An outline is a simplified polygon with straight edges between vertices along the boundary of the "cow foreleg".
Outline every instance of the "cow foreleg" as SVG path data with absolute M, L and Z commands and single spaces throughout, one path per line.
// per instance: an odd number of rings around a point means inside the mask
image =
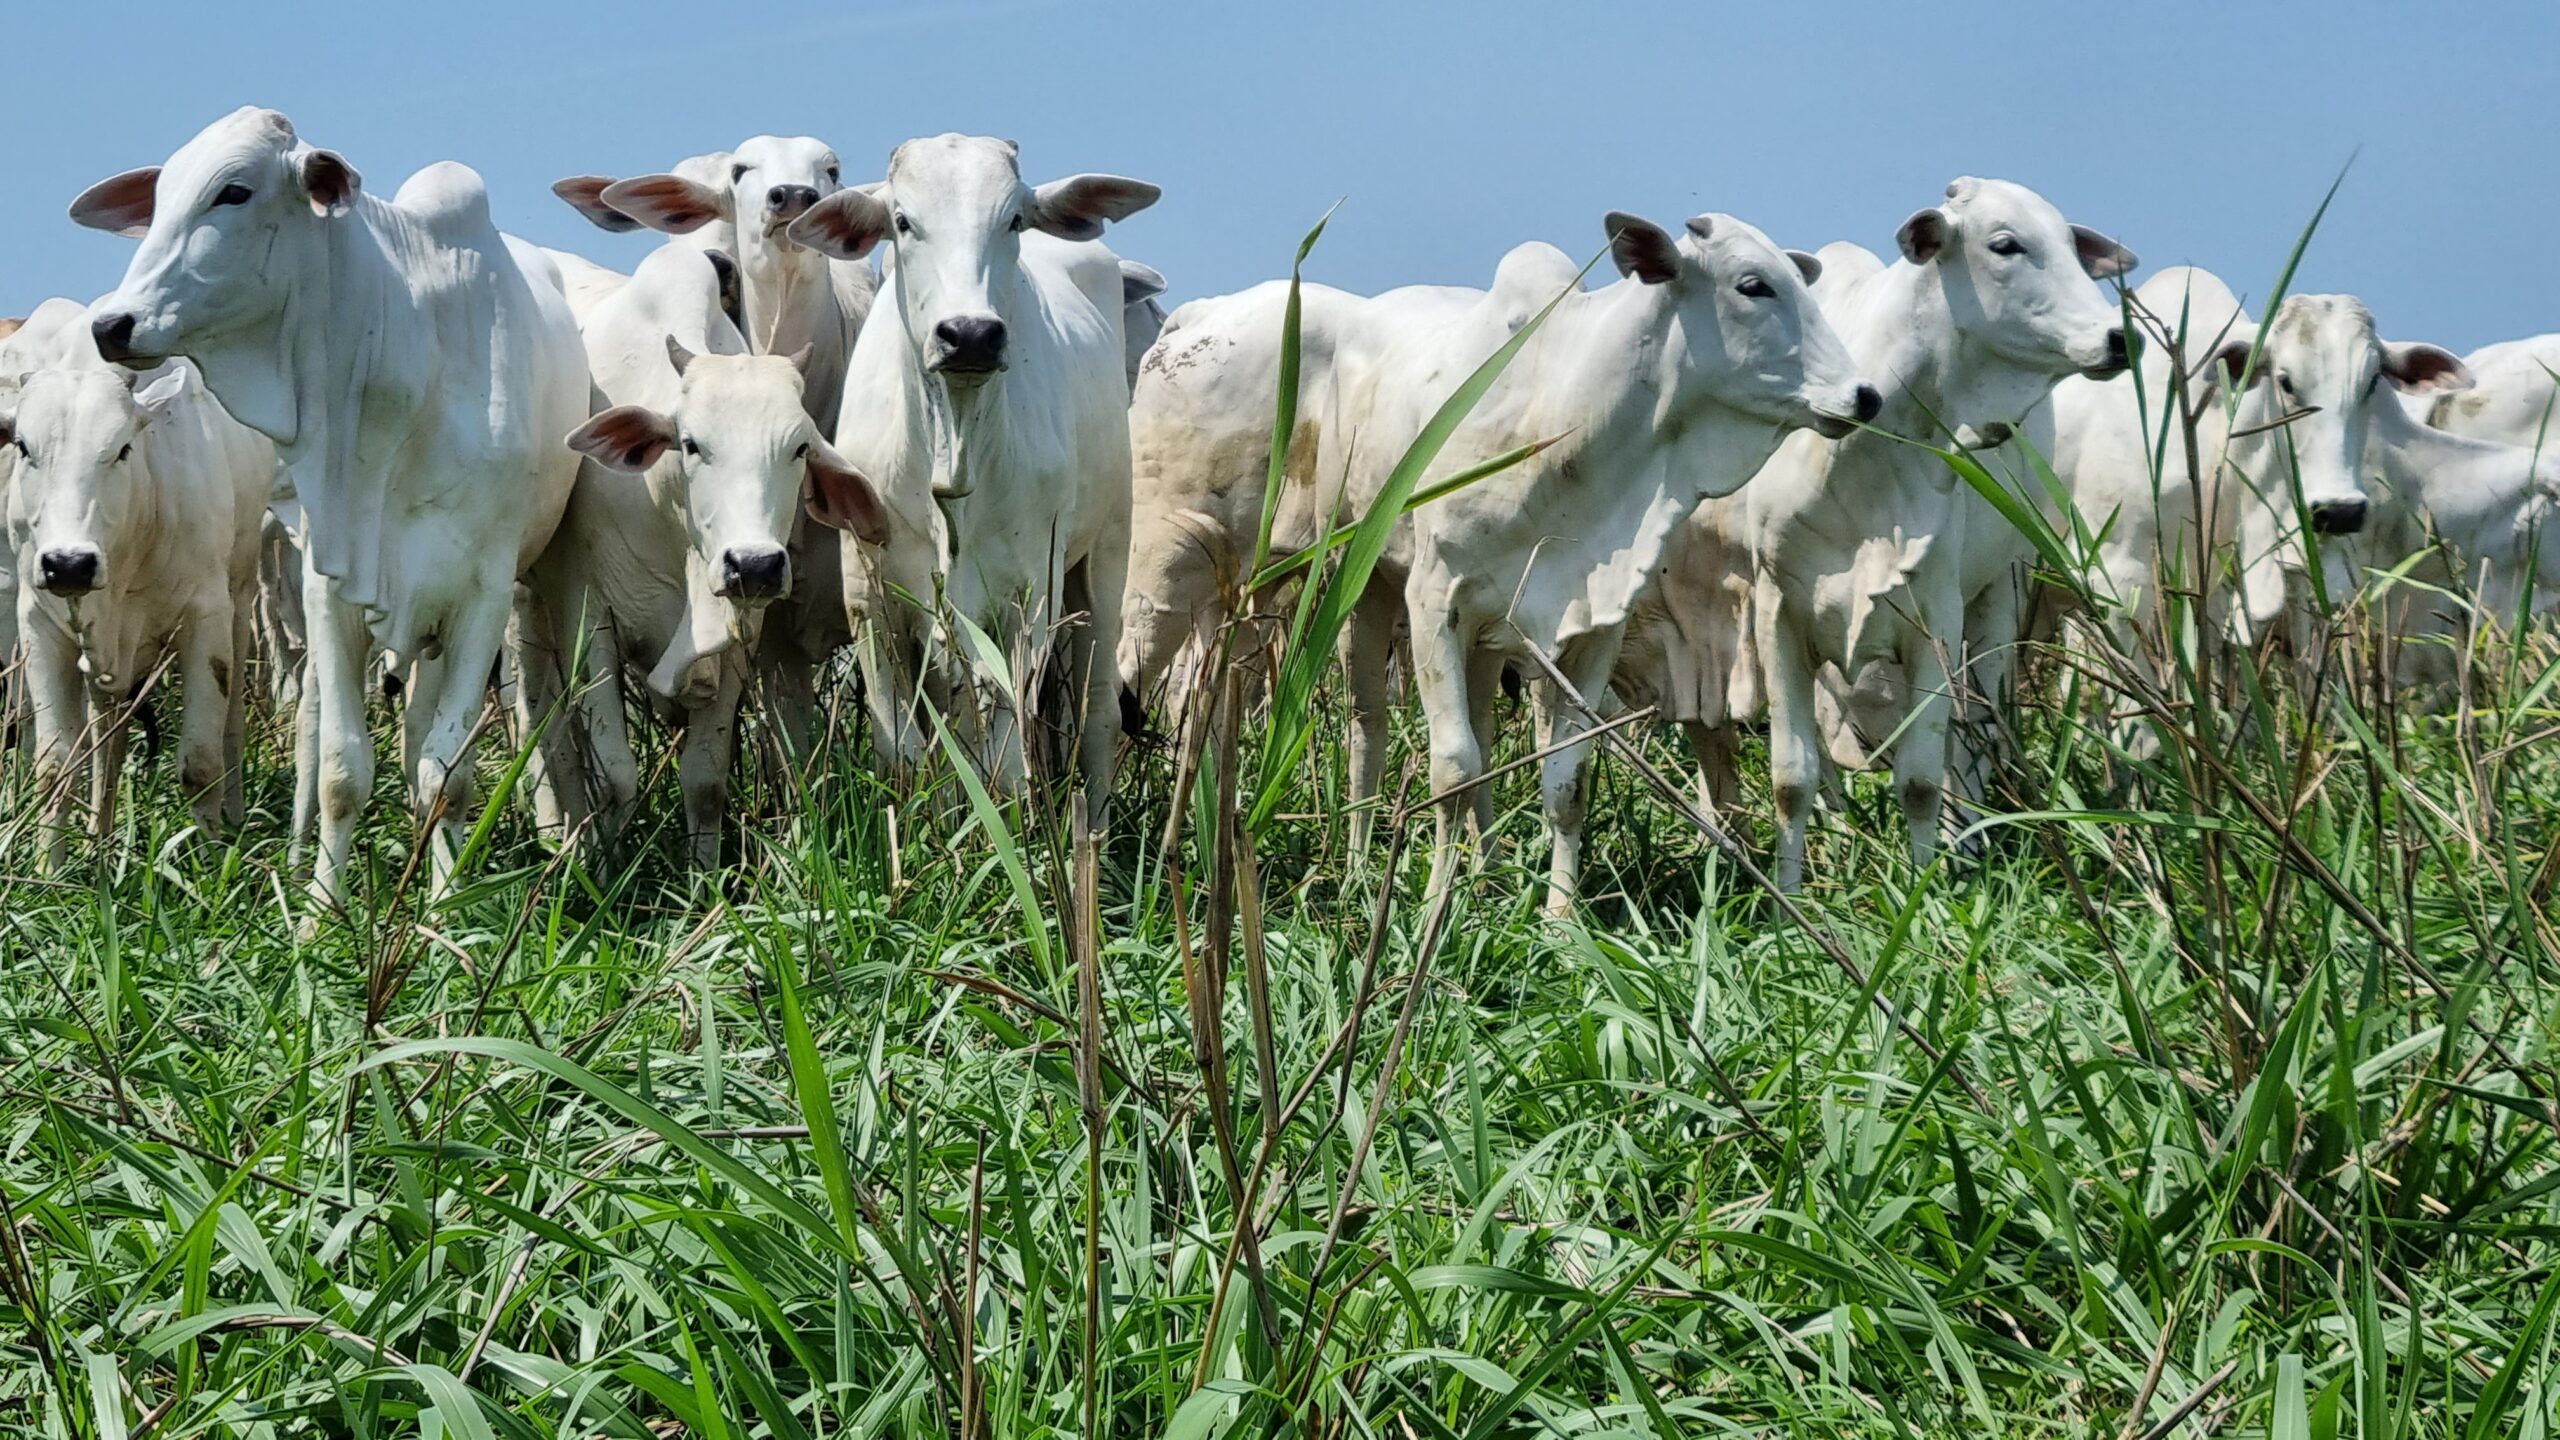
M 1582 773 L 1590 742 L 1573 743 L 1593 725 L 1587 703 L 1607 686 L 1623 636 L 1623 630 L 1613 627 L 1581 637 L 1558 656 L 1558 669 L 1581 699 L 1580 704 L 1551 679 L 1534 687 L 1547 745 L 1559 746 L 1541 762 L 1541 799 L 1552 843 L 1547 909 L 1551 915 L 1570 916 L 1577 900 L 1587 806 Z
M 451 883 L 472 801 L 468 743 L 486 700 L 492 667 L 504 643 L 512 600 L 512 585 L 502 583 L 482 589 L 482 597 L 457 617 L 436 660 L 420 662 L 410 697 L 410 722 L 424 728 L 413 736 L 409 775 L 414 812 L 421 820 L 441 809 L 441 819 L 428 837 L 434 891 L 441 894 Z
M 179 679 L 182 687 L 179 738 L 179 770 L 182 790 L 188 798 L 196 826 L 207 838 L 221 835 L 228 770 L 226 763 L 228 720 L 235 681 L 231 646 L 235 627 L 230 605 L 193 615 L 178 638 Z
M 1894 743 L 1893 770 L 1896 791 L 1905 816 L 1914 864 L 1925 867 L 1936 855 L 1943 821 L 1950 752 L 1950 718 L 1954 697 L 1948 662 L 1951 651 L 1962 643 L 1960 603 L 1938 603 L 1924 606 L 1922 631 L 1908 645 L 1912 712 Z
M 723 823 L 728 806 L 730 769 L 735 746 L 736 719 L 742 685 L 738 667 L 724 657 L 713 699 L 688 713 L 679 756 L 679 779 L 686 819 L 688 865 L 699 872 L 716 869 L 720 861 Z M 623 756 L 630 757 L 626 742 Z
M 69 822 L 87 719 L 86 689 L 77 667 L 76 648 L 40 620 L 25 625 L 27 646 L 25 670 L 34 744 L 33 771 L 38 797 L 37 820 L 43 835 L 43 867 L 48 871 L 60 869 L 68 855 Z
M 1461 790 L 1482 776 L 1484 763 L 1470 702 L 1469 675 L 1474 635 L 1442 604 L 1413 605 L 1411 632 L 1416 687 L 1426 718 L 1430 748 L 1430 781 L 1434 794 L 1443 797 L 1438 805 L 1429 894 L 1434 901 L 1454 881 L 1473 808 L 1470 794 Z
M 1390 673 L 1395 628 L 1402 606 L 1401 597 L 1385 587 L 1373 586 L 1357 602 L 1342 633 L 1338 649 L 1348 688 L 1350 729 L 1348 751 L 1347 797 L 1350 807 L 1348 843 L 1354 865 L 1362 863 L 1369 849 L 1389 741 L 1389 727 L 1395 699 Z
M 314 570 L 307 570 L 304 591 L 309 641 L 304 709 L 310 716 L 312 742 L 305 773 L 297 782 L 307 789 L 318 815 L 319 846 L 313 869 L 311 896 L 323 906 L 344 907 L 342 876 L 352 850 L 353 835 L 371 793 L 374 761 L 372 739 L 367 723 L 365 686 L 370 645 L 363 613 L 337 596 L 334 584 Z
M 1103 542 L 1068 575 L 1068 605 L 1086 610 L 1087 623 L 1068 636 L 1068 688 L 1079 719 L 1081 792 L 1090 826 L 1097 835 L 1104 829 L 1122 733 L 1122 684 L 1118 661 L 1127 565 L 1126 540 Z
M 1775 579 L 1762 578 L 1754 602 L 1757 641 L 1767 685 L 1771 786 L 1779 823 L 1775 879 L 1780 888 L 1791 890 L 1801 887 L 1807 825 L 1821 773 L 1820 737 L 1816 718 L 1814 668 L 1806 637 L 1786 606 Z

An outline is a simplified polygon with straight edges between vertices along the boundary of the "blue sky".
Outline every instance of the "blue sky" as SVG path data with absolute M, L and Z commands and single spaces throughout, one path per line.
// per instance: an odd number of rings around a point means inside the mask
M 343 151 L 382 194 L 424 162 L 458 158 L 487 176 L 502 226 L 536 240 L 628 265 L 644 242 L 594 231 L 547 192 L 568 173 L 641 173 L 760 132 L 818 134 L 839 148 L 848 178 L 875 173 L 896 140 L 953 129 L 1018 138 L 1030 179 L 1101 169 L 1160 183 L 1164 202 L 1114 231 L 1117 248 L 1164 271 L 1177 298 L 1226 291 L 1282 273 L 1297 237 L 1335 199 L 1345 202 L 1309 273 L 1358 290 L 1418 281 L 1481 284 L 1509 246 L 1536 237 L 1588 255 L 1611 207 L 1669 220 L 1727 210 L 1807 250 L 1841 237 L 1884 250 L 1898 221 L 1966 172 L 2023 181 L 2159 265 L 2201 263 L 2258 297 L 2339 167 L 2355 159 L 2296 288 L 2363 294 L 2388 335 L 2458 348 L 2560 328 L 2560 289 L 2547 254 L 2560 227 L 2551 76 L 2560 62 L 2560 5 L 2158 2 L 2137 7 L 2001 0 L 1889 5 L 1406 3 L 1255 5 L 959 0 L 936 4 L 556 4 L 442 0 L 430 5 L 117 4 L 30 0 L 12 8 L 0 118 L 14 200 L 0 216 L 0 313 L 21 313 L 45 294 L 97 295 L 120 276 L 129 242 L 74 229 L 62 209 L 90 181 L 162 157 L 211 119 L 244 102 L 282 108 L 310 140 Z

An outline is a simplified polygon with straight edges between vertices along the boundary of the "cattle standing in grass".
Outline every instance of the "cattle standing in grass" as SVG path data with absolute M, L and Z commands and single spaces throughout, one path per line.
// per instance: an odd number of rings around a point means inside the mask
M 948 135 L 900 145 L 877 189 L 843 191 L 814 205 L 792 228 L 794 238 L 842 259 L 858 259 L 886 239 L 889 313 L 865 329 L 849 366 L 836 446 L 848 463 L 880 487 L 889 512 L 890 543 L 846 550 L 846 599 L 884 756 L 903 769 L 921 750 L 913 703 L 925 683 L 1000 785 L 1017 786 L 1027 774 L 1029 740 L 1019 702 L 1054 694 L 1078 737 L 1089 810 L 1098 815 L 1110 782 L 1120 724 L 1114 656 L 1128 547 L 1130 481 L 1122 265 L 1096 241 L 1106 226 L 1155 202 L 1156 186 L 1101 174 L 1026 186 L 1010 141 Z M 937 599 L 1005 652 L 999 665 L 921 609 Z
M 274 446 L 221 412 L 187 363 L 173 360 L 148 377 L 104 364 L 94 354 L 26 376 L 0 408 L 0 436 L 19 461 L 8 493 L 8 527 L 34 726 L 34 771 L 49 836 L 47 862 L 58 866 L 68 845 L 64 825 L 79 767 L 90 767 L 92 832 L 104 835 L 112 824 L 133 694 L 167 660 L 182 695 L 178 769 L 198 826 L 209 835 L 242 818 L 245 676 L 257 582 L 259 534 L 276 467 Z
M 1415 681 L 1429 721 L 1432 789 L 1450 794 L 1483 774 L 1502 667 L 1515 659 L 1536 679 L 1542 657 L 1595 702 L 1610 676 L 1629 611 L 1653 578 L 1668 531 L 1702 499 L 1741 486 L 1792 426 L 1838 431 L 1875 414 L 1877 392 L 1860 378 L 1805 287 L 1818 266 L 1727 215 L 1700 215 L 1675 234 L 1629 214 L 1606 218 L 1619 283 L 1573 294 L 1575 266 L 1551 245 L 1523 245 L 1503 260 L 1490 291 L 1421 286 L 1368 298 L 1303 287 L 1300 432 L 1286 440 L 1288 481 L 1272 528 L 1275 554 L 1301 548 L 1373 505 L 1391 469 L 1432 414 L 1466 377 L 1551 301 L 1563 301 L 1447 443 L 1434 474 L 1450 473 L 1539 440 L 1558 442 L 1521 464 L 1414 510 L 1402 523 L 1343 637 L 1353 714 L 1354 802 L 1374 795 L 1383 757 L 1387 666 L 1397 622 L 1409 620 Z M 1134 411 L 1141 513 L 1132 562 L 1129 674 L 1150 684 L 1183 645 L 1212 635 L 1260 526 L 1285 284 L 1182 306 L 1148 359 Z M 1566 743 L 1544 763 L 1541 790 L 1553 840 L 1549 903 L 1569 906 L 1578 881 L 1583 746 Z M 1448 882 L 1469 811 L 1480 828 L 1485 809 L 1458 797 L 1440 813 L 1434 886 Z M 1542 682 L 1542 732 L 1567 743 L 1586 727 L 1582 709 Z
M 435 877 L 448 879 L 471 791 L 467 750 L 506 634 L 515 581 L 548 541 L 575 477 L 576 457 L 558 443 L 588 412 L 588 381 L 575 327 L 562 295 L 528 275 L 545 264 L 537 251 L 496 231 L 479 176 L 451 162 L 422 169 L 388 202 L 372 195 L 344 156 L 302 142 L 282 114 L 248 107 L 212 124 L 161 165 L 107 179 L 74 202 L 74 220 L 142 240 L 121 287 L 93 307 L 93 333 L 104 357 L 138 367 L 185 355 L 231 415 L 275 441 L 303 515 L 311 663 L 302 706 L 297 836 L 316 803 L 321 843 L 311 882 L 316 899 L 338 904 L 357 821 L 370 794 L 374 752 L 365 717 L 365 673 L 377 650 L 408 671 L 404 777 L 420 816 L 442 815 L 433 843 Z

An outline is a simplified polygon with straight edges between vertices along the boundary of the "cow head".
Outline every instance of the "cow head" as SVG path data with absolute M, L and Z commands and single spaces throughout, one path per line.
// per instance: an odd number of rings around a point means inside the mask
M 820 437 L 802 402 L 806 352 L 790 357 L 694 354 L 669 336 L 667 358 L 680 377 L 679 395 L 669 412 L 620 405 L 593 416 L 566 439 L 571 448 L 612 470 L 645 475 L 684 516 L 690 543 L 714 591 L 742 609 L 754 609 L 788 594 L 793 583 L 787 544 L 798 509 L 877 545 L 886 539 L 886 516 L 875 490 Z
M 2124 370 L 2129 358 L 2120 310 L 2091 282 L 2126 274 L 2138 263 L 2133 253 L 2098 231 L 2068 223 L 2056 208 L 2032 190 L 2006 181 L 1960 178 L 1947 187 L 1944 204 L 1912 214 L 1896 233 L 1902 257 L 1932 278 L 1965 359 L 1952 373 L 1961 389 L 1947 396 L 1947 423 L 2017 422 L 2058 379 L 2075 373 L 2103 379 Z
M 342 155 L 302 143 L 284 115 L 247 107 L 211 124 L 161 165 L 127 172 L 92 186 L 73 203 L 70 216 L 79 223 L 141 240 L 120 287 L 91 307 L 91 329 L 103 359 L 148 369 L 164 359 L 267 333 L 278 324 L 296 276 L 311 273 L 299 259 L 322 240 L 320 228 L 343 223 L 358 199 L 360 177 Z
M 632 178 L 607 185 L 599 194 L 599 203 L 639 224 L 670 234 L 687 234 L 719 222 L 734 227 L 734 252 L 750 276 L 762 277 L 789 261 L 801 248 L 787 228 L 821 200 L 842 188 L 840 161 L 831 147 L 811 137 L 757 136 L 713 160 L 711 175 L 673 173 Z
M 105 587 L 118 562 L 118 537 L 128 535 L 146 501 L 140 492 L 148 460 L 148 430 L 183 392 L 190 376 L 182 365 L 172 365 L 145 383 L 137 372 L 84 368 L 48 369 L 28 376 L 17 391 L 12 410 L 0 416 L 0 439 L 15 452 L 18 464 L 9 500 L 11 532 L 19 543 L 23 582 L 56 597 L 77 598 Z
M 2216 352 L 2220 383 L 2245 383 L 2234 410 L 2231 461 L 2262 495 L 2289 497 L 2298 479 L 2300 499 L 2313 530 L 2324 535 L 2350 535 L 2362 530 L 2367 514 L 2365 448 L 2376 405 L 2399 404 L 2382 390 L 2385 383 L 2407 395 L 2466 390 L 2473 382 L 2461 361 L 2439 346 L 2380 342 L 2371 313 L 2354 297 L 2327 295 L 2288 296 L 2265 327 L 2262 336 L 2230 336 Z M 2256 368 L 2247 368 L 2253 347 L 2258 348 Z
M 1613 211 L 1604 220 L 1618 270 L 1671 308 L 1684 344 L 1684 370 L 1676 381 L 1687 395 L 1784 427 L 1812 427 L 1833 438 L 1878 415 L 1882 397 L 1858 373 L 1845 346 L 1826 322 L 1809 289 L 1821 266 L 1812 256 L 1780 249 L 1759 230 L 1730 216 L 1709 213 L 1690 219 L 1677 237 L 1639 216 Z
M 1105 175 L 1078 175 L 1032 188 L 1021 179 L 1015 145 L 999 139 L 945 135 L 899 145 L 881 185 L 839 192 L 806 211 L 789 229 L 793 238 L 837 259 L 859 259 L 884 239 L 890 241 L 900 314 L 925 370 L 956 386 L 979 385 L 1006 368 L 1010 354 L 1007 313 L 1016 296 L 1023 231 L 1036 230 L 1067 240 L 1096 240 L 1108 221 L 1124 219 L 1154 203 L 1160 190 L 1146 182 Z

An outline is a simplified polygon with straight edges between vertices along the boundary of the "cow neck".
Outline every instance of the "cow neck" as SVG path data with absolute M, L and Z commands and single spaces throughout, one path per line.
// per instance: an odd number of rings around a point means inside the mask
M 752 257 L 741 255 L 744 319 L 751 354 L 787 354 L 819 338 L 809 318 L 833 309 L 833 290 L 824 255 L 797 245 L 789 250 L 774 249 Z
M 1676 303 L 1661 289 L 1627 277 L 1597 291 L 1569 296 L 1514 361 L 1523 377 L 1535 375 L 1541 397 L 1561 401 L 1565 408 L 1551 413 L 1549 424 L 1533 427 L 1563 439 L 1537 463 L 1552 469 L 1582 454 L 1624 454 L 1632 441 L 1646 448 L 1675 441 L 1682 433 L 1712 422 L 1724 408 L 1704 399 L 1697 386 L 1683 380 L 1689 357 Z M 1648 384 L 1628 384 L 1624 356 L 1649 353 L 1653 360 Z M 1576 344 L 1561 342 L 1579 326 L 1583 333 Z
M 2414 507 L 2427 526 L 2473 552 L 2504 548 L 2526 529 L 2543 520 L 2560 490 L 2560 455 L 2455 434 L 2423 425 L 2385 396 L 2372 406 L 2368 427 L 2368 471 L 2379 471 L 2389 493 L 2383 504 Z

